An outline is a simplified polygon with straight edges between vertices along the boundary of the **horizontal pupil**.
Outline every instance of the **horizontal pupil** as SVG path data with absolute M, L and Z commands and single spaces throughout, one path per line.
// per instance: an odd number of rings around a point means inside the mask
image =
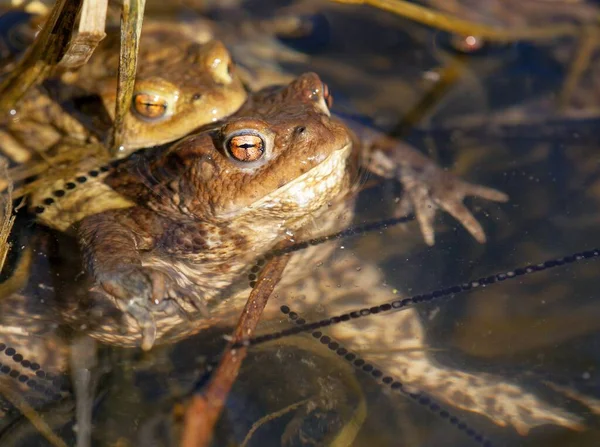
M 160 107 L 161 108 L 166 108 L 166 106 L 165 104 L 147 103 L 143 103 L 141 104 L 148 108 Z
M 255 144 L 245 143 L 238 146 L 243 149 L 247 149 L 252 148 L 257 146 Z

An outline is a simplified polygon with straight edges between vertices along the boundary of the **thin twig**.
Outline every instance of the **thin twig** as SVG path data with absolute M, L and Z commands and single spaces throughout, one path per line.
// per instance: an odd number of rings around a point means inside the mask
M 54 6 L 45 24 L 33 43 L 15 69 L 10 72 L 0 85 L 0 115 L 8 113 L 31 87 L 39 84 L 47 77 L 65 54 L 74 28 L 77 15 L 81 7 L 82 0 L 58 0 Z
M 207 447 L 211 440 L 214 427 L 221 413 L 230 390 L 239 372 L 241 364 L 247 353 L 247 348 L 243 346 L 232 350 L 232 345 L 242 343 L 246 339 L 252 336 L 270 295 L 281 278 L 284 269 L 289 259 L 289 254 L 281 257 L 274 258 L 267 263 L 250 295 L 237 323 L 232 339 L 225 350 L 220 362 L 213 374 L 212 378 L 205 391 L 202 395 L 195 395 L 186 411 L 181 447 Z
M 520 40 L 542 40 L 569 35 L 578 35 L 579 27 L 575 24 L 562 24 L 540 27 L 506 28 L 502 28 L 485 25 L 456 17 L 413 3 L 402 0 L 331 0 L 338 3 L 362 5 L 367 5 L 387 11 L 437 29 L 466 36 L 473 35 L 487 40 L 499 42 L 512 42 Z
M 123 0 L 121 23 L 120 56 L 119 61 L 118 74 L 117 97 L 115 109 L 115 116 L 113 127 L 112 140 L 109 145 L 112 155 L 117 155 L 121 149 L 123 144 L 124 124 L 124 118 L 131 104 L 135 80 L 137 64 L 137 58 L 142 27 L 145 4 L 145 0 Z

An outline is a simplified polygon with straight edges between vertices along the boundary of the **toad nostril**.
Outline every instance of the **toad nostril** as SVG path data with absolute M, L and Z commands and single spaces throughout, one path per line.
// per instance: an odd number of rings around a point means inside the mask
M 195 101 L 199 100 L 202 96 L 200 93 L 196 93 L 192 96 L 192 100 Z
M 298 126 L 297 128 L 296 126 L 295 133 L 298 135 L 302 134 L 306 131 L 306 127 L 304 126 Z

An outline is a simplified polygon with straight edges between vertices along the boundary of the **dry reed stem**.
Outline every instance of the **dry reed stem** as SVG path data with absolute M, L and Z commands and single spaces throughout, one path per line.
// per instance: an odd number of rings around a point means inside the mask
M 574 24 L 561 24 L 539 27 L 528 27 L 507 29 L 485 25 L 456 17 L 413 3 L 402 0 L 330 0 L 339 3 L 361 5 L 367 5 L 393 13 L 431 27 L 441 30 L 466 36 L 473 35 L 492 41 L 501 42 L 512 42 L 520 40 L 543 40 L 562 36 L 579 34 L 581 28 Z
M 120 54 L 118 72 L 117 99 L 115 109 L 115 119 L 113 125 L 112 139 L 109 145 L 111 149 L 112 156 L 118 154 L 123 143 L 124 123 L 125 116 L 131 104 L 135 80 L 137 64 L 137 58 L 142 27 L 145 4 L 145 0 L 123 0 L 123 4 L 121 20 L 121 29 Z

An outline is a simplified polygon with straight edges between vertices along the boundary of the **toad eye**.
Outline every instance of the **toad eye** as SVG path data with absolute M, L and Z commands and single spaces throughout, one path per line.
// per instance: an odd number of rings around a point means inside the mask
M 308 92 L 308 98 L 318 104 L 318 106 L 322 112 L 329 116 L 331 108 L 333 104 L 333 97 L 330 92 L 328 85 L 324 83 L 319 80 L 318 83 L 312 83 L 311 88 Z
M 227 153 L 235 160 L 243 162 L 253 162 L 259 160 L 263 155 L 265 151 L 265 140 L 259 135 L 255 133 L 240 133 L 242 134 L 233 135 L 226 141 L 225 146 Z
M 330 92 L 329 88 L 327 84 L 323 83 L 322 85 L 322 89 L 323 97 L 328 107 L 330 110 L 333 104 L 333 97 Z
M 132 107 L 133 111 L 140 117 L 147 120 L 152 121 L 158 120 L 166 115 L 168 108 L 168 102 L 165 98 L 155 94 L 142 93 L 138 93 L 133 96 Z

